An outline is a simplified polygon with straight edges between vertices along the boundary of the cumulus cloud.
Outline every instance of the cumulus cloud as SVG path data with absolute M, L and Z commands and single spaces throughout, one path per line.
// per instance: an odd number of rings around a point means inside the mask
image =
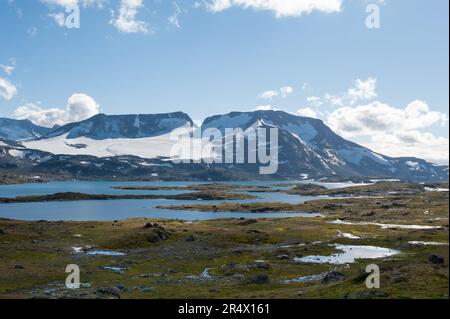
M 280 90 L 280 92 L 282 97 L 285 98 L 291 94 L 292 94 L 294 90 L 293 87 L 289 86 L 285 86 L 287 87 L 282 87 Z
M 278 92 L 273 90 L 268 90 L 270 91 L 266 91 L 262 93 L 261 93 L 259 97 L 263 99 L 272 99 L 278 96 L 279 94 Z
M 301 16 L 315 11 L 326 12 L 324 13 L 340 12 L 342 3 L 342 0 L 213 0 L 208 2 L 207 3 L 207 9 L 212 12 L 220 12 L 234 7 L 238 7 L 246 9 L 251 9 L 259 11 L 273 11 L 277 17 L 290 17 Z
M 363 145 L 373 150 L 376 150 L 386 155 L 394 157 L 408 157 L 412 156 L 422 158 L 435 163 L 444 164 L 449 164 L 449 138 L 436 136 L 429 132 L 411 131 L 406 132 L 388 133 L 380 133 L 373 136 L 370 141 L 361 143 Z
M 317 118 L 317 112 L 312 109 L 308 107 L 306 108 L 304 108 L 297 110 L 297 114 L 301 116 L 313 118 Z
M 290 95 L 294 92 L 294 88 L 291 86 L 287 86 L 283 87 L 278 90 L 272 90 L 266 91 L 260 94 L 258 98 L 270 100 L 276 97 L 280 96 L 283 98 L 285 98 Z
M 10 82 L 6 79 L 0 77 L 0 97 L 1 97 L 7 100 L 11 100 L 17 93 L 17 88 Z
M 377 79 L 370 77 L 368 79 L 364 80 L 359 79 L 355 80 L 348 90 L 339 94 L 334 94 L 326 93 L 322 96 L 311 96 L 307 97 L 307 102 L 310 107 L 328 106 L 341 107 L 347 105 L 354 105 L 358 102 L 371 100 L 377 97 L 376 86 Z
M 369 104 L 355 107 L 343 107 L 336 110 L 329 115 L 328 120 L 328 124 L 337 132 L 347 137 L 362 135 L 369 135 L 379 132 L 396 132 L 409 130 L 422 129 L 436 124 L 443 125 L 448 121 L 447 115 L 443 113 L 435 111 L 431 111 L 426 103 L 420 100 L 416 100 L 409 104 L 403 109 L 394 107 L 377 101 Z
M 324 104 L 321 98 L 316 96 L 310 96 L 306 98 L 306 99 L 309 105 L 313 107 L 318 107 Z
M 11 75 L 15 68 L 15 61 L 16 60 L 12 59 L 10 64 L 6 65 L 2 64 L 0 64 L 0 69 L 2 69 L 7 75 Z
M 143 0 L 121 0 L 119 10 L 118 16 L 113 18 L 111 22 L 119 31 L 126 33 L 149 33 L 148 24 L 143 21 L 137 19 L 137 15 L 139 10 L 143 8 Z
M 347 91 L 347 96 L 350 100 L 350 103 L 353 104 L 360 100 L 369 100 L 374 98 L 377 96 L 376 89 L 376 79 L 372 78 L 368 78 L 367 80 L 358 79 L 354 82 L 352 87 Z
M 334 131 L 346 138 L 355 138 L 368 137 L 368 142 L 362 142 L 362 144 L 376 151 L 387 155 L 396 156 L 411 156 L 422 157 L 431 161 L 448 162 L 448 138 L 441 137 L 437 137 L 428 132 L 422 132 L 421 130 L 437 125 L 445 126 L 448 122 L 448 116 L 444 113 L 430 110 L 429 106 L 424 102 L 419 100 L 415 100 L 403 108 L 398 108 L 376 101 L 369 104 L 353 107 L 342 107 L 334 111 L 328 116 L 327 123 Z
M 92 117 L 100 112 L 100 107 L 93 98 L 85 94 L 79 93 L 74 93 L 68 100 L 65 108 L 45 108 L 39 105 L 33 104 L 27 104 L 19 107 L 15 110 L 14 115 L 17 119 L 28 119 L 36 124 L 47 127 L 53 127 L 55 124 L 62 125 L 72 122 L 80 121 Z

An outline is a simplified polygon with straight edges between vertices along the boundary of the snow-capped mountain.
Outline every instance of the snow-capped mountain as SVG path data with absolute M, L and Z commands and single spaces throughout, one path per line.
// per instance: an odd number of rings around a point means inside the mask
M 33 124 L 30 120 L 20 120 L 5 118 L 0 118 L 0 138 L 14 141 L 25 140 L 29 140 L 39 138 L 47 133 L 52 129 Z
M 288 177 L 308 176 L 315 178 L 335 176 L 357 176 L 364 177 L 371 176 L 391 178 L 398 178 L 416 180 L 448 180 L 448 166 L 440 166 L 415 158 L 392 158 L 374 152 L 357 144 L 344 139 L 335 133 L 327 126 L 321 120 L 293 115 L 282 111 L 256 111 L 254 112 L 234 112 L 224 115 L 218 115 L 206 119 L 202 126 L 202 130 L 209 128 L 217 128 L 225 135 L 224 128 L 240 128 L 244 130 L 257 127 L 267 128 L 274 127 L 279 128 L 279 174 Z
M 164 114 L 148 115 L 123 115 L 111 116 L 100 114 L 84 121 L 68 124 L 51 130 L 42 135 L 36 134 L 34 139 L 17 142 L 6 139 L 0 139 L 0 168 L 14 168 L 36 172 L 48 172 L 86 178 L 122 176 L 124 178 L 156 178 L 164 176 L 168 179 L 215 179 L 268 178 L 258 174 L 259 164 L 217 164 L 211 165 L 204 163 L 178 164 L 173 162 L 172 150 L 175 144 L 179 147 L 180 140 L 173 138 L 188 131 L 195 138 L 195 125 L 188 115 L 181 112 Z M 279 111 L 257 111 L 253 112 L 236 112 L 206 118 L 200 131 L 215 127 L 225 133 L 226 128 L 247 130 L 251 128 L 278 128 L 279 140 L 278 172 L 270 178 L 350 178 L 354 177 L 371 178 L 390 178 L 420 181 L 448 181 L 448 166 L 441 166 L 416 158 L 395 158 L 384 156 L 345 139 L 336 134 L 320 120 L 297 116 Z M 19 127 L 18 133 L 11 129 L 8 137 L 17 137 L 21 131 Z
M 68 139 L 74 139 L 82 137 L 98 140 L 125 138 L 137 138 L 152 137 L 162 135 L 169 133 L 175 129 L 183 126 L 187 124 L 194 125 L 191 119 L 187 114 L 180 112 L 174 113 L 157 114 L 117 115 L 111 115 L 99 114 L 81 122 L 71 123 L 58 128 L 50 132 L 41 138 L 46 139 L 62 135 L 66 135 Z
M 181 112 L 173 113 L 149 115 L 115 115 L 111 116 L 100 114 L 84 121 L 68 124 L 51 131 L 41 138 L 32 141 L 22 142 L 25 147 L 32 149 L 36 149 L 55 154 L 74 155 L 89 155 L 99 157 L 107 157 L 129 155 L 147 158 L 170 157 L 170 151 L 177 140 L 171 138 L 175 130 L 191 129 L 194 124 L 187 114 Z

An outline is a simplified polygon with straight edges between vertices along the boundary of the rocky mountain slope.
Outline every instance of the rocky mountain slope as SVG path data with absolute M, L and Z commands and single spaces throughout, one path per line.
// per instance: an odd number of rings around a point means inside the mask
M 121 115 L 111 116 L 100 114 L 84 121 L 73 123 L 54 129 L 41 129 L 31 123 L 29 134 L 24 134 L 24 125 L 0 127 L 0 132 L 9 132 L 0 141 L 0 169 L 34 173 L 48 172 L 82 178 L 175 179 L 231 179 L 272 178 L 276 179 L 365 178 L 391 178 L 416 181 L 448 181 L 448 166 L 441 166 L 416 158 L 393 158 L 379 154 L 357 144 L 344 139 L 335 133 L 320 120 L 297 116 L 279 111 L 256 111 L 254 112 L 236 112 L 210 117 L 205 120 L 200 130 L 196 129 L 190 117 L 183 112 L 151 115 Z M 195 137 L 195 133 L 204 132 L 209 128 L 217 128 L 225 137 L 225 129 L 241 129 L 245 131 L 256 128 L 278 128 L 278 171 L 271 176 L 262 176 L 258 174 L 259 164 L 223 164 L 193 163 L 178 164 L 173 162 L 172 150 L 175 144 L 180 143 L 176 136 L 187 132 Z

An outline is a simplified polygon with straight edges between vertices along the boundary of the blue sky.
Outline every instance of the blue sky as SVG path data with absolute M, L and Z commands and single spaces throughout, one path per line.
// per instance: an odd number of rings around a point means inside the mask
M 317 0 L 262 0 L 263 5 L 249 5 L 250 0 L 165 1 L 161 0 L 0 0 L 0 66 L 0 116 L 28 118 L 46 125 L 53 122 L 75 120 L 99 110 L 109 114 L 138 113 L 157 113 L 183 110 L 197 121 L 213 114 L 271 108 L 321 118 L 340 134 L 384 154 L 420 156 L 439 163 L 448 163 L 448 67 L 448 1 L 444 0 Z M 80 29 L 72 29 L 58 25 L 58 15 L 65 12 L 66 3 L 78 3 L 80 7 Z M 368 4 L 378 4 L 380 12 L 380 29 L 369 29 L 366 25 Z M 309 13 L 302 10 L 305 2 L 316 9 Z M 81 111 L 73 109 L 81 105 Z

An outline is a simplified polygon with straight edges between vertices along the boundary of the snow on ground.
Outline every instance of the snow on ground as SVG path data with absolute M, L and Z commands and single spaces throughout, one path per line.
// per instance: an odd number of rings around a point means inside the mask
M 318 134 L 317 130 L 311 125 L 307 123 L 305 124 L 296 124 L 288 123 L 287 125 L 283 125 L 281 128 L 291 133 L 295 134 L 299 137 L 304 141 L 308 143 L 312 141 Z
M 97 140 L 85 137 L 81 137 L 69 139 L 67 134 L 46 139 L 24 142 L 23 145 L 30 149 L 36 149 L 54 154 L 75 155 L 89 155 L 97 157 L 108 157 L 126 155 L 131 155 L 143 158 L 164 158 L 177 159 L 176 154 L 180 154 L 180 159 L 189 159 L 209 158 L 211 155 L 212 149 L 210 144 L 199 139 L 192 139 L 188 138 L 190 128 L 183 127 L 173 131 L 170 133 L 154 137 L 138 138 L 131 139 L 127 138 L 107 139 Z M 84 147 L 76 147 L 80 145 Z
M 425 187 L 425 190 L 431 192 L 449 192 L 449 189 L 447 188 L 437 188 Z
M 410 170 L 419 170 L 420 168 L 420 166 L 418 162 L 408 161 L 407 160 L 406 165 L 408 165 L 410 168 Z
M 8 151 L 11 156 L 18 158 L 24 158 L 25 154 L 25 152 L 20 150 L 15 149 L 11 149 Z
M 362 148 L 358 148 L 354 147 L 356 148 L 347 148 L 338 150 L 338 153 L 348 162 L 355 164 L 360 164 L 361 160 L 365 158 L 369 158 L 378 163 L 384 165 L 391 165 L 391 163 L 382 156 L 371 151 L 367 149 Z

